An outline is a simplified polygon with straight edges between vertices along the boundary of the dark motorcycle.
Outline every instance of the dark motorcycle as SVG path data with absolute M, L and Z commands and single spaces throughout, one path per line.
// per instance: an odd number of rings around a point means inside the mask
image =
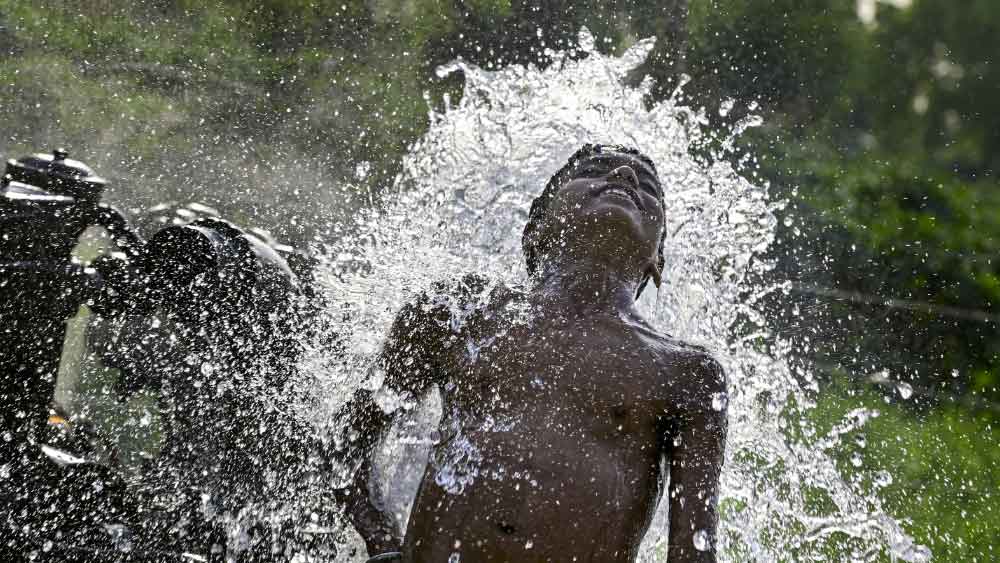
M 302 532 L 301 514 L 325 521 L 332 510 L 313 494 L 319 470 L 300 461 L 321 447 L 304 421 L 284 407 L 293 393 L 302 329 L 315 305 L 308 258 L 288 248 L 213 216 L 173 221 L 144 241 L 117 210 L 99 201 L 107 182 L 59 150 L 9 161 L 0 188 L 0 476 L 0 559 L 71 561 L 281 560 L 294 552 L 331 553 L 329 537 Z M 155 394 L 162 432 L 158 453 L 130 470 L 116 459 L 115 445 L 92 422 L 53 403 L 67 323 L 83 305 L 91 312 L 88 353 L 121 372 L 113 389 L 123 401 L 143 391 Z M 101 227 L 111 240 L 112 250 L 85 264 L 72 255 L 84 230 Z

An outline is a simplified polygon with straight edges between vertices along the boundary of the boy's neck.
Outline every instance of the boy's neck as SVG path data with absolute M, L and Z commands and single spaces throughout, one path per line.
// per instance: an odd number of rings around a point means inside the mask
M 597 264 L 590 262 L 575 262 L 571 264 L 550 263 L 536 278 L 534 292 L 544 304 L 546 308 L 578 313 L 607 313 L 618 314 L 635 312 L 635 295 L 637 288 L 637 281 L 619 272 L 605 264 Z

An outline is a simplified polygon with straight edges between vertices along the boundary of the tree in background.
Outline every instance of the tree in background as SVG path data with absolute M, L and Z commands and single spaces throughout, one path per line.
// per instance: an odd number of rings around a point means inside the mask
M 41 5 L 23 0 L 0 0 L 0 84 L 1 153 L 15 154 L 56 144 L 66 145 L 113 180 L 111 197 L 133 205 L 195 199 L 218 207 L 229 216 L 248 217 L 294 243 L 308 240 L 325 225 L 371 203 L 394 178 L 401 154 L 428 126 L 426 92 L 437 101 L 445 91 L 457 95 L 460 78 L 436 79 L 435 67 L 459 56 L 487 67 L 513 63 L 546 64 L 545 48 L 566 48 L 584 24 L 602 38 L 602 49 L 620 49 L 635 39 L 641 22 L 643 35 L 655 34 L 648 17 L 657 13 L 661 22 L 684 22 L 671 12 L 682 4 L 578 2 L 513 3 L 508 0 L 449 1 L 415 0 L 312 2 L 303 0 L 244 3 L 231 0 L 207 3 L 182 0 L 127 3 L 60 0 Z
M 767 125 L 750 138 L 777 195 L 789 198 L 795 206 L 782 237 L 780 276 L 794 280 L 806 302 L 798 302 L 788 321 L 789 334 L 807 337 L 822 368 L 909 382 L 937 397 L 973 396 L 973 404 L 993 409 L 1000 396 L 997 386 L 1000 331 L 1000 264 L 994 263 L 1000 249 L 1000 220 L 995 212 L 1000 201 L 996 172 L 1000 156 L 1000 97 L 995 95 L 1000 79 L 993 56 L 1000 51 L 1000 6 L 988 1 L 970 2 L 959 9 L 949 3 L 919 0 L 880 6 L 876 14 L 858 14 L 853 3 L 777 0 L 694 2 L 689 22 L 693 84 L 702 100 L 731 98 L 762 103 Z

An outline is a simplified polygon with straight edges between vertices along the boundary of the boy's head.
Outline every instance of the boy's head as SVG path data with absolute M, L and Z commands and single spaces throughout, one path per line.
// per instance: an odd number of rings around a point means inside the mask
M 533 201 L 522 237 L 522 247 L 529 275 L 534 275 L 539 269 L 544 256 L 550 251 L 550 245 L 555 241 L 550 228 L 553 223 L 553 204 L 562 190 L 583 186 L 593 188 L 583 196 L 601 198 L 606 192 L 609 201 L 624 201 L 624 207 L 634 207 L 635 215 L 652 228 L 657 228 L 659 233 L 655 253 L 655 266 L 658 272 L 664 265 L 663 249 L 662 245 L 665 234 L 663 223 L 663 192 L 652 160 L 634 148 L 614 145 L 586 144 L 572 155 L 566 164 L 553 175 L 540 195 Z M 647 273 L 640 282 L 636 296 L 640 295 L 648 280 Z M 621 197 L 623 192 L 627 192 L 628 198 Z M 577 203 L 572 207 L 579 208 L 581 204 Z M 560 217 L 561 221 L 565 223 L 566 217 Z

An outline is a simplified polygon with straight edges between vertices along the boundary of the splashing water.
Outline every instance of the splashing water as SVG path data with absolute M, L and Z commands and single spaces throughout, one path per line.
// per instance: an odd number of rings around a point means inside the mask
M 730 427 L 722 485 L 719 553 L 724 561 L 827 560 L 832 548 L 858 562 L 885 558 L 926 562 L 930 551 L 914 543 L 860 480 L 843 478 L 830 455 L 844 433 L 860 427 L 877 412 L 853 412 L 827 435 L 820 435 L 804 415 L 811 405 L 805 388 L 814 384 L 809 374 L 794 376 L 787 362 L 788 347 L 777 341 L 765 350 L 758 342 L 775 341 L 758 306 L 762 298 L 783 288 L 759 283 L 769 266 L 761 257 L 773 240 L 779 202 L 770 202 L 765 187 L 753 184 L 723 158 L 697 159 L 689 150 L 709 138 L 706 116 L 682 105 L 679 94 L 649 107 L 650 80 L 629 87 L 625 78 L 647 58 L 654 40 L 643 39 L 618 58 L 597 53 L 592 35 L 583 30 L 577 51 L 548 53 L 555 62 L 544 70 L 519 65 L 492 72 L 459 61 L 441 68 L 438 75 L 463 72 L 466 87 L 459 103 L 446 99 L 443 112 L 432 112 L 430 129 L 404 160 L 403 170 L 383 207 L 360 216 L 351 235 L 327 247 L 322 282 L 334 304 L 325 321 L 350 352 L 341 362 L 330 366 L 329 352 L 319 345 L 304 363 L 329 418 L 360 387 L 378 390 L 382 380 L 370 367 L 398 308 L 434 282 L 473 272 L 510 284 L 525 280 L 520 238 L 530 202 L 569 155 L 585 142 L 619 143 L 636 147 L 655 160 L 666 192 L 667 239 L 663 289 L 646 291 L 639 304 L 654 325 L 680 339 L 709 347 L 729 373 L 729 395 L 712 398 L 717 409 L 729 407 Z M 641 561 L 665 561 L 667 534 L 666 503 L 662 503 L 639 556 Z M 400 454 L 415 441 L 397 438 L 390 448 L 408 465 L 396 473 L 423 474 L 420 457 Z M 735 125 L 723 147 L 760 119 L 752 117 Z M 414 408 L 385 399 L 383 409 Z M 471 451 L 461 458 L 476 460 Z

